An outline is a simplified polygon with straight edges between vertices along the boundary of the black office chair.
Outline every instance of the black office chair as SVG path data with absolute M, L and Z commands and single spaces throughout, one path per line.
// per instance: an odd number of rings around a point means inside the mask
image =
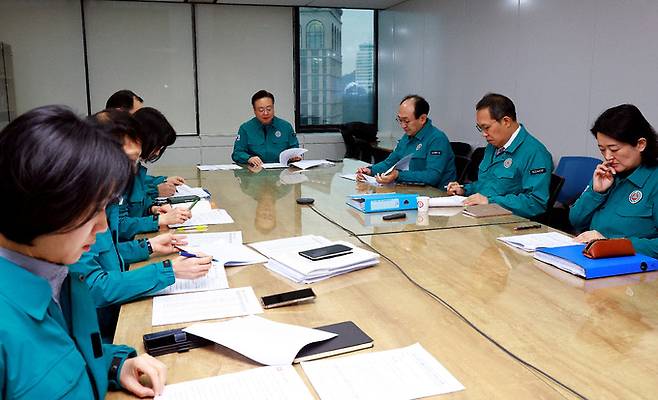
M 466 169 L 466 173 L 464 179 L 464 180 L 468 182 L 472 182 L 477 181 L 478 177 L 479 166 L 484 156 L 485 147 L 477 147 L 472 153 L 470 158 L 470 162 Z
M 372 162 L 372 143 L 375 143 L 377 139 L 377 132 L 376 128 L 373 124 L 369 124 L 362 122 L 355 121 L 341 125 L 340 129 L 346 148 L 345 157 L 357 159 L 370 163 Z
M 458 182 L 462 183 L 465 177 L 466 172 L 469 165 L 471 161 L 469 157 L 467 157 L 460 155 L 455 155 L 455 159 L 456 177 Z
M 531 219 L 546 224 L 551 225 L 551 220 L 553 213 L 553 208 L 557 198 L 564 184 L 565 180 L 564 178 L 552 172 L 549 187 L 549 195 L 546 212 L 537 216 Z
M 450 142 L 451 147 L 455 156 L 459 156 L 466 157 L 470 159 L 472 148 L 470 144 L 463 142 Z

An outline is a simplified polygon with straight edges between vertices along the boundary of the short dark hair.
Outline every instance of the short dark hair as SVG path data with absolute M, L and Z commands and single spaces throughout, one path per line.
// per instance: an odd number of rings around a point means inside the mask
M 422 97 L 416 94 L 411 94 L 406 96 L 401 100 L 400 105 L 411 98 L 414 102 L 414 115 L 416 119 L 420 118 L 424 114 L 428 114 L 430 109 L 429 103 Z
M 116 109 L 106 109 L 97 113 L 92 116 L 93 120 L 105 127 L 108 132 L 122 143 L 125 137 L 140 143 L 143 141 L 143 133 L 136 119 L 127 111 Z
M 263 98 L 270 98 L 274 104 L 275 101 L 274 97 L 275 96 L 271 93 L 265 90 L 259 90 L 252 96 L 251 101 L 252 107 L 256 106 L 255 105 L 255 102 Z
M 130 162 L 118 142 L 105 133 L 98 125 L 77 116 L 73 111 L 63 106 L 44 106 L 27 112 L 8 124 L 0 133 L 0 194 L 0 208 L 12 210 L 0 219 L 0 232 L 8 239 L 17 243 L 30 245 L 36 237 L 47 234 L 67 232 L 76 229 L 90 220 L 108 203 L 117 199 L 123 192 L 131 174 Z
M 623 104 L 606 110 L 596 119 L 590 131 L 596 138 L 597 133 L 601 133 L 618 141 L 635 146 L 640 138 L 645 138 L 647 143 L 645 149 L 642 153 L 642 163 L 649 166 L 653 166 L 658 165 L 658 149 L 656 132 L 637 107 L 631 104 Z
M 162 113 L 156 109 L 151 107 L 143 107 L 134 113 L 133 116 L 138 122 L 143 135 L 142 148 L 142 159 L 149 162 L 155 162 L 163 155 L 167 147 L 173 144 L 176 139 L 176 134 L 175 130 Z M 160 150 L 158 154 L 155 154 L 157 150 Z
M 484 109 L 488 109 L 491 117 L 497 121 L 501 120 L 506 116 L 510 118 L 514 121 L 517 119 L 515 106 L 511 99 L 503 95 L 495 93 L 487 93 L 476 105 L 476 111 Z
M 111 108 L 116 109 L 129 110 L 133 108 L 135 98 L 141 102 L 145 101 L 143 99 L 132 91 L 130 90 L 124 89 L 116 92 L 110 96 L 106 103 L 105 109 Z

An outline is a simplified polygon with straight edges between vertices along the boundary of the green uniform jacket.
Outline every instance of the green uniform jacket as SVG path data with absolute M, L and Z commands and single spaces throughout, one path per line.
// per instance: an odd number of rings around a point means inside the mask
M 153 198 L 147 195 L 148 188 L 146 184 L 146 168 L 140 164 L 131 186 L 127 192 L 123 197 L 124 201 L 119 204 L 119 239 L 123 241 L 132 240 L 136 234 L 159 231 L 158 215 L 150 215 L 150 208 L 153 204 Z
M 394 151 L 383 161 L 373 165 L 371 169 L 373 175 L 384 172 L 405 156 L 414 153 L 407 171 L 399 171 L 397 182 L 421 183 L 433 186 L 443 186 L 456 179 L 456 173 L 454 155 L 448 139 L 445 133 L 433 126 L 432 121 L 428 118 L 426 124 L 412 137 L 405 134 L 398 142 Z
M 268 163 L 279 162 L 279 154 L 286 149 L 299 147 L 298 140 L 291 124 L 286 121 L 275 116 L 270 125 L 264 125 L 255 117 L 241 125 L 237 134 L 232 155 L 233 161 L 237 163 L 246 164 L 251 157 L 258 156 L 263 162 Z M 267 130 L 267 135 L 263 130 Z
M 133 262 L 144 260 L 149 257 L 148 248 L 144 239 L 125 243 L 118 242 L 118 205 L 112 204 L 105 208 L 108 220 L 108 229 L 96 235 L 96 241 L 89 251 L 84 253 L 75 266 L 79 265 L 84 274 L 84 279 L 88 286 L 95 304 L 99 308 L 98 313 L 99 322 L 104 339 L 110 339 L 113 335 L 119 311 L 120 305 L 137 298 L 153 295 L 176 281 L 173 269 L 165 266 L 162 261 L 129 271 L 123 258 L 123 252 L 129 250 Z
M 152 199 L 159 196 L 159 194 L 157 186 L 165 181 L 168 178 L 164 176 L 157 176 L 145 175 L 145 179 L 146 191 L 148 197 Z M 140 164 L 139 168 L 144 168 L 145 170 L 147 169 Z
M 606 193 L 598 193 L 593 191 L 591 183 L 571 208 L 569 216 L 572 224 L 577 230 L 596 230 L 606 237 L 611 238 L 625 237 L 631 240 L 636 251 L 652 257 L 658 257 L 658 200 L 658 167 L 652 167 L 640 166 L 623 179 L 617 175 L 611 188 Z
M 82 271 L 71 268 L 62 286 L 60 297 L 61 308 L 53 301 L 51 288 L 46 280 L 5 259 L 0 257 L 0 313 L 2 320 L 0 327 L 0 394 L 3 399 L 103 399 L 108 388 L 119 389 L 120 369 L 109 377 L 112 361 L 116 356 L 120 361 L 120 368 L 126 359 L 137 355 L 131 347 L 102 344 L 99 333 L 95 306 L 92 300 Z
M 499 155 L 495 157 L 495 147 L 489 143 L 486 147 L 483 159 L 479 166 L 478 181 L 464 185 L 465 195 L 479 193 L 488 198 L 489 202 L 498 204 L 520 216 L 527 217 L 532 217 L 545 213 L 549 196 L 549 188 L 553 165 L 552 157 L 543 144 L 536 139 L 522 125 L 518 135 L 507 149 Z

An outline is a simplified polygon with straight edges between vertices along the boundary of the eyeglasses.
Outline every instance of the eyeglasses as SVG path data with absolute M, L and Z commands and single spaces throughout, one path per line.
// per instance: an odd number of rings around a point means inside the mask
M 409 125 L 412 121 L 404 119 L 402 119 L 398 116 L 396 116 L 395 121 L 400 125 Z
M 475 126 L 478 132 L 488 132 L 491 128 L 493 124 L 492 122 L 492 125 L 482 125 L 476 124 Z M 495 123 L 500 121 L 494 120 L 494 124 Z
M 262 113 L 266 112 L 271 113 L 273 109 L 273 107 L 258 107 L 260 108 L 256 108 L 256 110 L 258 113 Z

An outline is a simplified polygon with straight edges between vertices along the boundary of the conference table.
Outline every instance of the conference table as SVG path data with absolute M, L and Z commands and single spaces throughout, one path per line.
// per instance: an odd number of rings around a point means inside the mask
M 435 188 L 409 186 L 375 187 L 344 179 L 339 175 L 353 172 L 361 163 L 352 159 L 332 166 L 306 170 L 248 170 L 200 172 L 196 167 L 153 167 L 151 174 L 183 175 L 191 186 L 202 186 L 211 192 L 214 207 L 226 209 L 236 223 L 210 226 L 210 231 L 242 231 L 244 243 L 310 234 L 322 235 L 332 240 L 344 240 L 382 255 L 378 265 L 308 285 L 318 294 L 315 302 L 267 310 L 261 316 L 276 321 L 311 327 L 352 320 L 374 340 L 374 348 L 359 352 L 382 351 L 419 343 L 465 386 L 466 390 L 436 397 L 449 399 L 520 398 L 653 398 L 658 391 L 658 343 L 657 326 L 658 272 L 586 281 L 534 260 L 530 253 L 511 248 L 496 238 L 515 234 L 514 227 L 528 220 L 515 216 L 475 218 L 444 210 L 428 216 L 408 211 L 406 220 L 382 221 L 380 216 L 362 214 L 345 204 L 346 195 L 390 191 L 437 196 L 446 194 Z M 261 365 L 227 348 L 217 345 L 157 357 L 168 366 L 168 384 L 256 368 Z M 152 299 L 143 299 L 122 306 L 114 342 L 129 344 L 143 353 L 142 334 L 189 325 L 151 326 Z M 230 287 L 252 286 L 257 297 L 305 287 L 267 270 L 261 264 L 226 269 Z M 313 207 L 296 205 L 297 197 L 314 197 Z M 294 366 L 313 394 L 314 392 L 299 365 Z M 131 398 L 123 392 L 112 392 L 107 398 Z M 545 227 L 532 233 L 551 231 Z

